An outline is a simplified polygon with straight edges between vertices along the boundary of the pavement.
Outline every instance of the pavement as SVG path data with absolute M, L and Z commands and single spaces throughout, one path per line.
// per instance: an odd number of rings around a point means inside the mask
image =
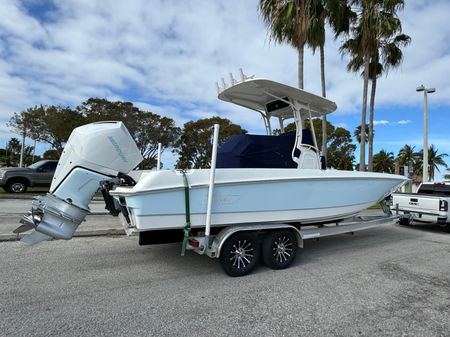
M 94 200 L 90 206 L 92 213 L 80 226 L 73 240 L 51 240 L 31 247 L 16 241 L 18 237 L 12 233 L 23 213 L 29 209 L 31 200 L 0 200 L 0 256 L 0 336 L 234 336 L 340 336 L 379 336 L 450 337 L 450 234 L 442 232 L 438 226 L 415 226 L 403 227 L 393 223 L 379 226 L 351 235 L 341 235 L 306 241 L 289 269 L 275 271 L 260 265 L 247 277 L 231 278 L 222 271 L 219 261 L 188 252 L 184 258 L 180 256 L 180 244 L 138 246 L 137 238 L 116 234 L 123 234 L 118 218 L 107 215 L 102 201 Z M 380 211 L 370 210 L 365 214 L 374 214 Z
M 105 209 L 105 204 L 103 200 L 96 197 L 89 205 L 91 212 L 91 214 L 86 217 L 85 221 L 81 223 L 75 233 L 74 237 L 89 236 L 116 235 L 125 235 L 125 233 L 118 217 L 111 216 Z M 0 198 L 0 241 L 13 241 L 18 240 L 26 233 L 20 234 L 14 234 L 13 230 L 21 225 L 19 222 L 23 214 L 27 213 L 31 207 L 31 202 L 33 198 L 16 198 L 12 199 Z
M 217 260 L 189 252 L 184 257 L 180 256 L 180 244 L 138 246 L 136 237 L 121 236 L 76 238 L 68 241 L 54 240 L 30 247 L 17 242 L 0 242 L 0 335 L 20 337 L 61 336 L 67 337 L 84 336 L 209 336 L 273 336 L 344 337 L 379 336 L 450 337 L 450 235 L 442 232 L 437 226 L 405 227 L 390 224 L 356 233 L 306 241 L 290 269 L 275 271 L 259 265 L 253 273 L 245 277 L 231 278 L 223 272 Z

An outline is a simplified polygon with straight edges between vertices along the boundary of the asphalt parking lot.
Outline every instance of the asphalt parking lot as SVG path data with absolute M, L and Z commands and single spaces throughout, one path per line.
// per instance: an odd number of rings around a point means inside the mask
M 385 225 L 351 235 L 343 235 L 307 242 L 291 268 L 276 272 L 261 266 L 250 275 L 242 278 L 229 278 L 222 270 L 217 261 L 191 253 L 184 257 L 179 256 L 180 244 L 138 247 L 136 237 L 117 236 L 76 238 L 69 241 L 51 241 L 29 248 L 16 241 L 0 242 L 0 294 L 0 336 L 361 336 L 450 336 L 450 236 L 433 226 L 403 227 L 396 225 Z

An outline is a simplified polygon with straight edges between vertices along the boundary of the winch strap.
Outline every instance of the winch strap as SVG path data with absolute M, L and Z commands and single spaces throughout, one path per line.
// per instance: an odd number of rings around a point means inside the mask
M 190 213 L 189 191 L 189 186 L 187 177 L 184 171 L 183 173 L 183 177 L 185 196 L 185 207 L 186 221 L 183 230 L 184 235 L 183 239 L 181 252 L 181 256 L 184 256 L 185 254 L 186 249 L 191 230 Z

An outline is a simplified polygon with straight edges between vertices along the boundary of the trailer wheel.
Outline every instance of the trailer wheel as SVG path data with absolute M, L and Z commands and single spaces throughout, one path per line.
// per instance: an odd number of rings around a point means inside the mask
M 450 233 L 450 223 L 444 223 L 440 225 L 441 229 L 445 232 Z
M 297 250 L 297 240 L 295 235 L 292 231 L 288 230 L 282 230 L 268 233 L 264 240 L 262 248 L 263 260 L 266 266 L 273 269 L 283 269 L 288 267 L 291 265 L 295 258 Z
M 254 268 L 258 262 L 260 255 L 260 251 L 258 242 L 256 236 L 249 233 L 242 232 L 240 233 L 236 233 L 226 240 L 221 250 L 220 257 L 221 263 L 224 270 L 227 274 L 233 277 L 243 276 L 249 274 Z
M 411 221 L 410 219 L 405 217 L 406 218 L 399 218 L 399 221 L 398 221 L 400 225 L 405 226 L 409 226 Z

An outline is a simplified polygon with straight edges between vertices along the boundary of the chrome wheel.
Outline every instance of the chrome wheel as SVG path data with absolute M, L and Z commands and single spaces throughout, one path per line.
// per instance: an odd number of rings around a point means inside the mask
M 236 268 L 241 269 L 239 268 L 244 268 L 250 264 L 254 256 L 254 248 L 250 241 L 244 240 L 243 241 L 239 240 L 236 244 L 234 244 L 230 253 L 231 256 L 230 259 L 231 264 Z
M 263 260 L 266 265 L 270 268 L 275 269 L 283 269 L 289 267 L 295 259 L 297 248 L 297 239 L 295 235 L 292 230 L 278 230 L 280 231 L 269 232 L 264 240 L 262 248 Z
M 260 253 L 258 242 L 255 235 L 253 233 L 245 232 L 238 232 L 226 240 L 220 253 L 220 258 L 224 271 L 231 276 L 241 276 L 246 275 L 251 272 L 256 265 L 259 259 Z
M 282 236 L 275 240 L 272 250 L 274 259 L 281 263 L 287 261 L 291 256 L 293 252 L 293 244 L 290 238 L 285 236 Z

